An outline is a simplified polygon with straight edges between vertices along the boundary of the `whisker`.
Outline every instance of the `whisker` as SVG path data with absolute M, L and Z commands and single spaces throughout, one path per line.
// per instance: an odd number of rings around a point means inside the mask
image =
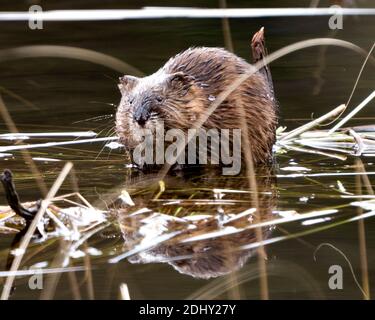
M 106 130 L 114 124 L 111 123 L 107 123 L 104 125 L 100 126 L 94 129 L 97 129 L 101 127 L 105 127 L 103 129 L 98 132 L 97 136 L 99 136 Z M 106 136 L 105 134 L 104 136 Z
M 104 143 L 98 154 L 95 158 L 95 160 L 97 160 L 103 151 L 107 143 L 105 141 Z M 113 126 L 110 128 L 109 129 L 104 136 L 106 137 L 109 136 L 109 133 L 116 128 Z M 104 132 L 104 129 L 103 130 Z
M 80 122 L 94 121 L 98 121 L 106 119 L 113 118 L 114 114 L 105 114 L 107 115 L 102 115 L 93 117 L 86 119 L 81 120 L 73 122 L 73 124 L 82 123 Z
M 118 104 L 106 102 L 96 101 L 89 101 L 89 103 L 94 104 L 98 104 L 107 105 L 113 107 L 117 107 L 118 105 Z

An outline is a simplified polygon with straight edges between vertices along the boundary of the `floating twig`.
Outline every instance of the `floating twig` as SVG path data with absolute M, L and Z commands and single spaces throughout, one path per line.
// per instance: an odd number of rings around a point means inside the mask
M 101 138 L 87 139 L 68 141 L 55 142 L 51 142 L 35 144 L 20 145 L 8 146 L 4 147 L 4 146 L 0 147 L 0 152 L 5 152 L 18 150 L 29 149 L 37 148 L 56 147 L 65 145 L 69 145 L 82 144 L 95 142 L 110 141 L 118 140 L 118 137 L 103 137 Z
M 93 137 L 97 135 L 95 132 L 91 131 L 80 131 L 76 132 L 56 132 L 34 133 L 12 133 L 0 134 L 0 139 L 9 140 L 16 140 L 18 139 L 22 140 L 32 138 L 56 137 Z
M 3 185 L 6 196 L 7 201 L 12 210 L 17 214 L 25 219 L 29 224 L 35 216 L 40 206 L 38 206 L 32 210 L 26 208 L 20 203 L 19 198 L 14 186 L 12 174 L 10 170 L 6 169 L 0 177 L 0 180 Z

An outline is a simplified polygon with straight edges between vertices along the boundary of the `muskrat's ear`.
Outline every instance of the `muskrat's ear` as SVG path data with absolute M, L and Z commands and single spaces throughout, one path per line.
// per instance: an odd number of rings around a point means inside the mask
M 138 80 L 138 78 L 133 76 L 127 75 L 124 76 L 119 78 L 119 84 L 118 86 L 121 92 L 122 92 L 125 90 L 127 90 L 133 87 Z
M 194 83 L 195 79 L 193 76 L 191 76 L 187 75 L 182 72 L 177 72 L 172 74 L 171 74 L 168 79 L 169 82 L 171 86 L 175 89 L 188 89 Z

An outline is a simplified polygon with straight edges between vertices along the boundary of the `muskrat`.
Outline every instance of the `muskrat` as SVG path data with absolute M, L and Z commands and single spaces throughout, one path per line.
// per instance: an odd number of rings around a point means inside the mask
M 194 47 L 176 55 L 168 60 L 165 65 L 153 74 L 142 78 L 131 76 L 121 77 L 119 86 L 122 96 L 116 115 L 116 126 L 117 134 L 125 147 L 131 150 L 141 143 L 145 129 L 155 131 L 159 126 L 163 125 L 165 129 L 179 129 L 186 131 L 204 114 L 218 95 L 227 89 L 237 78 L 250 70 L 254 70 L 253 66 L 234 54 L 221 48 Z M 203 125 L 203 129 L 227 129 L 231 130 L 241 128 L 240 108 L 244 107 L 249 141 L 251 145 L 250 149 L 243 145 L 242 149 L 250 150 L 255 163 L 267 163 L 271 158 L 277 123 L 277 104 L 274 94 L 271 75 L 267 65 L 252 75 L 231 93 L 216 109 L 208 118 Z M 253 57 L 255 62 L 264 58 L 266 54 L 263 27 L 253 38 L 252 45 Z

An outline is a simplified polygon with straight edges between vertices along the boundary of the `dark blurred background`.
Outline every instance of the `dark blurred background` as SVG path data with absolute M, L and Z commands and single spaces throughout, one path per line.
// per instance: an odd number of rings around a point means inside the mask
M 28 45 L 48 44 L 81 47 L 109 54 L 125 61 L 146 73 L 153 73 L 171 56 L 191 46 L 224 46 L 221 19 L 150 19 L 140 20 L 70 22 L 44 22 L 43 30 L 30 30 L 26 22 L 0 22 L 0 49 Z M 119 97 L 116 86 L 118 74 L 105 68 L 84 62 L 62 59 L 43 59 L 19 60 L 1 64 L 1 85 L 37 105 L 41 112 L 30 110 L 10 97 L 4 96 L 19 124 L 29 122 L 48 123 L 56 121 L 64 126 L 82 118 L 108 113 L 108 106 L 99 103 L 118 103 Z M 277 96 L 280 100 L 282 117 L 287 121 L 292 118 L 309 118 L 313 112 L 323 113 L 347 100 L 364 58 L 345 49 L 331 47 L 324 51 L 318 47 L 294 53 L 273 63 L 272 68 Z M 260 27 L 265 26 L 268 50 L 272 52 L 294 42 L 317 37 L 334 37 L 350 41 L 368 50 L 374 41 L 375 21 L 373 16 L 349 17 L 344 18 L 344 29 L 334 32 L 328 28 L 328 17 L 243 18 L 230 20 L 231 34 L 235 53 L 250 60 L 249 40 Z M 44 10 L 139 8 L 146 6 L 160 6 L 219 7 L 219 1 L 114 1 L 8 1 L 0 0 L 0 11 L 27 11 L 31 4 L 40 4 Z M 308 7 L 313 1 L 304 0 L 272 1 L 240 1 L 228 0 L 226 6 L 235 8 L 280 7 Z M 360 101 L 370 92 L 374 79 L 372 67 L 367 67 L 352 103 Z M 375 0 L 350 2 L 358 6 L 370 7 L 375 5 Z M 319 6 L 328 6 L 330 1 L 320 1 Z M 298 124 L 294 121 L 286 124 L 293 126 Z M 375 114 L 368 110 L 366 115 Z

